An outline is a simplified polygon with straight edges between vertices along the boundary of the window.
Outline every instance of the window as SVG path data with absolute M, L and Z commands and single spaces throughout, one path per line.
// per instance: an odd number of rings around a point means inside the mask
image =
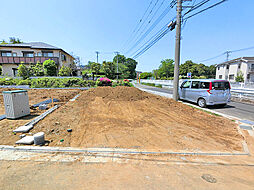
M 212 82 L 212 89 L 219 90 L 221 90 L 230 89 L 230 85 L 229 82 Z
M 1 54 L 1 56 L 6 56 L 11 57 L 12 56 L 12 52 L 10 51 L 2 51 Z
M 183 88 L 189 88 L 191 83 L 190 81 L 188 81 L 184 82 L 181 86 Z
M 44 51 L 46 52 L 42 52 L 42 56 L 45 57 L 53 57 L 53 51 Z
M 14 77 L 17 77 L 18 75 L 18 69 L 16 68 L 12 68 Z
M 254 64 L 252 64 L 251 67 L 251 71 L 254 71 Z
M 200 88 L 199 87 L 199 81 L 192 81 L 192 83 L 191 88 L 196 89 Z
M 17 53 L 15 52 L 11 54 L 13 55 L 11 56 L 16 57 L 17 55 Z
M 220 66 L 218 66 L 218 70 L 220 70 Z
M 23 57 L 34 57 L 34 53 L 32 52 L 23 52 Z
M 238 69 L 241 69 L 241 63 L 238 64 Z
M 229 80 L 234 80 L 234 74 L 230 74 L 232 75 L 229 75 Z
M 209 89 L 210 83 L 211 82 L 200 82 L 200 88 L 203 89 Z
M 43 55 L 41 54 L 43 53 L 39 52 L 38 51 L 37 56 L 41 57 Z
M 250 74 L 247 74 L 247 80 L 251 79 L 250 78 Z
M 66 55 L 65 54 L 61 54 L 62 60 L 62 61 L 66 61 Z
M 227 69 L 228 71 L 230 66 L 228 65 L 227 65 Z
M 219 75 L 219 79 L 222 79 L 222 75 Z

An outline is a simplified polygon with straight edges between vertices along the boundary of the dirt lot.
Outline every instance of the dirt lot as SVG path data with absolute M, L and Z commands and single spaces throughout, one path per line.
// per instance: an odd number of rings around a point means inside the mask
M 146 93 L 134 88 L 123 87 L 111 88 L 104 87 L 83 91 L 81 96 L 75 102 L 71 102 L 61 107 L 42 121 L 38 123 L 31 132 L 34 133 L 41 131 L 45 132 L 47 140 L 51 141 L 50 146 L 94 147 L 109 147 L 132 148 L 137 148 L 159 150 L 209 151 L 242 151 L 242 147 L 241 142 L 243 137 L 238 134 L 235 123 L 225 118 L 210 115 L 204 112 L 176 102 L 170 99 L 164 98 Z M 70 127 L 74 131 L 71 133 L 66 132 Z M 3 139 L 1 137 L 0 144 L 4 143 Z M 16 141 L 8 141 L 10 145 Z M 62 138 L 65 142 L 59 142 Z
M 5 144 L 9 144 L 13 145 L 19 139 L 19 135 L 14 135 L 12 131 L 16 128 L 23 125 L 42 113 L 44 111 L 34 110 L 31 109 L 31 115 L 17 120 L 9 120 L 5 119 L 1 121 L 0 122 L 0 143 L 1 145 Z M 65 104 L 68 100 L 72 98 L 76 95 L 82 91 L 80 90 L 55 90 L 51 89 L 47 90 L 39 90 L 35 89 L 37 90 L 30 90 L 28 91 L 29 101 L 30 106 L 53 97 L 60 100 L 61 101 L 54 104 L 58 104 L 62 105 Z M 0 115 L 1 115 L 5 114 L 3 100 L 2 92 L 4 91 L 13 90 L 11 89 L 7 89 L 1 88 L 0 91 Z M 12 89 L 15 90 L 17 89 Z

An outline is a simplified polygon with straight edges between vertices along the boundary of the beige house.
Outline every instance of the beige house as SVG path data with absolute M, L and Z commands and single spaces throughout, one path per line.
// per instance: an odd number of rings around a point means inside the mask
M 231 82 L 235 82 L 235 79 L 238 73 L 242 73 L 244 78 L 244 82 L 246 83 L 250 83 L 254 82 L 254 57 L 243 57 L 235 59 L 216 65 L 216 79 L 223 79 L 228 80 Z
M 70 67 L 73 65 L 74 57 L 69 54 L 62 49 L 45 43 L 39 42 L 30 42 L 32 43 L 10 44 L 0 44 L 0 65 L 2 65 L 2 75 L 7 76 L 13 77 L 17 76 L 17 70 L 18 66 L 22 63 L 28 66 L 38 63 L 38 62 L 43 63 L 44 61 L 49 59 L 54 60 L 58 67 L 58 71 L 63 65 L 66 66 Z

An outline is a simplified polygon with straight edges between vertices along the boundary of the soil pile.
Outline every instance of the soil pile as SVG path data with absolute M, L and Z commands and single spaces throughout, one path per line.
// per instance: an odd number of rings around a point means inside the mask
M 47 140 L 51 141 L 50 146 L 96 147 L 140 148 L 145 149 L 168 150 L 201 151 L 242 151 L 241 143 L 242 137 L 238 134 L 235 123 L 227 119 L 220 117 L 211 115 L 202 111 L 174 101 L 173 100 L 157 96 L 141 91 L 135 88 L 125 87 L 118 87 L 114 88 L 108 87 L 101 87 L 82 92 L 81 96 L 74 102 L 70 102 L 63 106 L 36 125 L 32 132 L 35 133 L 41 131 L 45 132 Z M 67 131 L 70 127 L 74 131 L 70 133 Z M 61 138 L 65 141 L 60 142 Z

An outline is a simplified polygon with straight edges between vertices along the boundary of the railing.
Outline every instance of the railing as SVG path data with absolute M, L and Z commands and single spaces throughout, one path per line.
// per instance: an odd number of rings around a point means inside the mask
M 31 57 L 16 57 L 10 56 L 12 57 L 6 56 L 0 56 L 0 64 L 18 64 L 23 63 L 28 64 L 33 63 L 31 64 L 35 63 L 39 63 L 38 62 L 42 63 L 46 60 L 50 59 L 54 61 L 58 64 L 59 62 L 59 58 L 57 57 L 37 57 L 39 56 Z

